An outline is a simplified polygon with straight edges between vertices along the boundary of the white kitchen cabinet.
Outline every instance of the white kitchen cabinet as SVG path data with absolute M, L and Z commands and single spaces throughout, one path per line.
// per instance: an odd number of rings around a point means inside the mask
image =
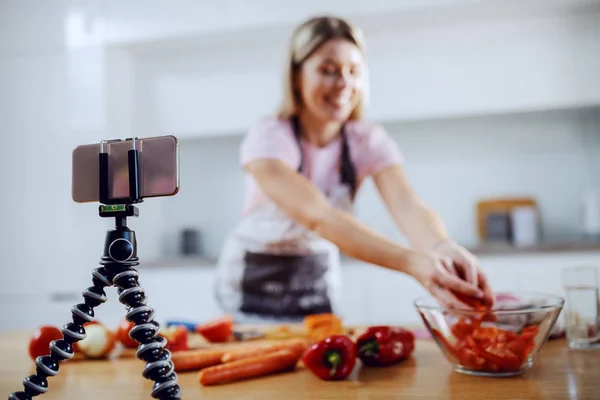
M 365 278 L 368 274 L 368 270 L 372 268 L 366 264 L 354 263 L 348 263 L 342 262 L 342 289 L 341 308 L 340 313 L 342 318 L 349 324 L 361 324 L 368 319 L 369 308 L 368 305 L 368 285 L 365 284 Z
M 420 324 L 421 320 L 414 307 L 413 300 L 428 293 L 411 276 L 353 260 L 343 260 L 342 265 L 342 293 L 341 316 L 347 324 Z M 204 321 L 221 315 L 222 311 L 216 302 L 214 294 L 215 266 L 185 266 L 139 268 L 140 284 L 147 296 L 147 304 L 155 309 L 157 321 L 161 323 L 170 319 L 179 319 L 191 321 Z M 595 266 L 600 268 L 600 252 L 579 253 L 575 252 L 483 256 L 479 258 L 494 290 L 498 292 L 520 290 L 565 295 L 562 285 L 562 271 L 564 267 L 583 266 Z M 87 286 L 83 285 L 80 290 L 55 300 L 50 294 L 27 294 L 4 296 L 0 301 L 0 331 L 20 329 L 31 330 L 42 324 L 63 325 L 71 320 L 70 310 L 72 306 L 82 301 L 81 291 Z M 109 326 L 116 326 L 126 313 L 125 306 L 118 301 L 116 288 L 110 286 L 106 291 L 108 301 L 95 309 L 97 319 Z
M 419 317 L 415 310 L 413 302 L 416 297 L 427 293 L 412 277 L 377 266 L 357 261 L 348 261 L 343 264 L 344 276 L 342 317 L 347 324 L 378 324 L 395 323 L 400 324 L 415 323 L 419 321 Z
M 370 118 L 377 121 L 396 122 L 506 113 L 586 107 L 600 103 L 600 85 L 596 84 L 596 72 L 600 67 L 600 58 L 596 57 L 599 13 L 565 15 L 560 18 L 516 18 L 498 19 L 484 23 L 455 23 L 427 28 L 420 24 L 417 30 L 390 17 L 379 19 L 369 32 L 366 39 L 369 50 L 370 102 Z M 200 40 L 205 46 L 200 53 L 197 44 L 173 57 L 164 41 L 152 56 L 134 56 L 132 73 L 136 82 L 132 97 L 136 105 L 136 129 L 139 136 L 170 133 L 182 138 L 243 134 L 261 118 L 274 112 L 281 97 L 281 63 L 286 44 L 284 38 L 290 33 L 274 34 L 271 30 L 253 34 L 241 31 L 237 40 L 217 41 L 213 38 Z M 174 46 L 182 50 L 182 42 Z
M 169 319 L 181 319 L 193 321 L 203 321 L 220 315 L 221 311 L 214 298 L 214 267 L 195 267 L 186 266 L 177 268 L 138 269 L 140 286 L 145 290 L 148 305 L 155 310 L 155 319 L 161 323 Z M 46 324 L 61 326 L 71 321 L 71 306 L 84 301 L 81 293 L 89 284 L 77 291 L 69 292 L 61 299 L 54 299 L 51 294 L 44 293 L 3 296 L 0 300 L 0 331 L 13 330 L 32 330 L 41 325 Z M 116 287 L 106 287 L 105 291 L 107 298 L 107 302 L 95 308 L 96 319 L 110 327 L 116 327 L 120 320 L 125 318 L 127 311 L 126 306 L 119 302 Z
M 146 295 L 147 305 L 155 309 L 155 319 L 162 324 L 167 320 L 183 320 L 195 322 L 204 321 L 218 316 L 222 313 L 215 300 L 213 287 L 215 272 L 213 267 L 202 266 L 198 267 L 190 266 L 180 266 L 182 267 L 148 268 L 138 268 L 139 282 Z M 115 287 L 107 289 L 108 302 L 102 306 L 98 308 L 97 315 L 98 319 L 114 327 L 126 314 L 126 307 L 119 302 Z
M 370 297 L 368 305 L 370 306 L 368 324 L 412 324 L 420 322 L 420 318 L 415 308 L 413 303 L 416 298 L 427 294 L 426 290 L 412 277 L 398 272 L 382 268 L 375 267 L 369 272 L 368 280 L 370 287 Z
M 71 315 L 70 311 L 73 304 L 64 304 L 61 302 L 53 302 L 39 296 L 33 295 L 9 301 L 2 301 L 0 304 L 0 331 L 19 330 L 32 330 L 41 325 L 48 325 L 61 326 L 71 321 Z
M 480 257 L 482 265 L 496 291 L 509 290 L 517 290 L 550 293 L 564 295 L 564 290 L 562 286 L 562 273 L 564 268 L 580 266 L 594 266 L 600 268 L 600 252 L 563 252 L 559 253 L 539 253 Z
M 147 291 L 148 305 L 154 308 L 156 312 L 156 319 L 160 322 L 175 319 L 200 322 L 220 316 L 222 312 L 215 299 L 214 293 L 215 269 L 211 267 L 193 267 L 188 266 L 178 268 L 158 269 L 154 270 L 150 269 L 140 271 L 140 285 Z

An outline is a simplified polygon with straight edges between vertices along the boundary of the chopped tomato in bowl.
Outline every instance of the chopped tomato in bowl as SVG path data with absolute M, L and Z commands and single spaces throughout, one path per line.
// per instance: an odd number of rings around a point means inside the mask
M 556 295 L 529 293 L 524 292 L 503 294 L 498 297 L 492 309 L 473 307 L 466 309 L 452 309 L 441 307 L 433 297 L 422 297 L 415 300 L 414 304 L 426 327 L 455 371 L 471 375 L 501 377 L 520 375 L 532 367 L 537 354 L 546 341 L 564 305 L 564 299 Z

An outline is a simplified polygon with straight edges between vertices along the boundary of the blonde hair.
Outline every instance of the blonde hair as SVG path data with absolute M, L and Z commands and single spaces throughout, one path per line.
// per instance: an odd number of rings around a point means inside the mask
M 300 109 L 300 98 L 295 88 L 296 76 L 303 62 L 311 56 L 318 48 L 329 40 L 343 38 L 356 45 L 364 55 L 365 47 L 362 32 L 343 19 L 325 16 L 311 18 L 296 28 L 293 33 L 284 73 L 284 84 L 283 101 L 278 113 L 279 118 L 289 118 L 297 115 Z M 352 120 L 361 120 L 364 116 L 368 92 L 368 81 L 366 67 L 362 77 L 363 81 L 359 102 L 348 118 Z

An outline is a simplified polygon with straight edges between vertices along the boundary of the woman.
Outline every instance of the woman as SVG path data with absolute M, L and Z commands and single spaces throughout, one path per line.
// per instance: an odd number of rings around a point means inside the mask
M 351 257 L 411 275 L 443 304 L 450 307 L 465 307 L 458 297 L 477 297 L 492 305 L 493 294 L 474 256 L 450 239 L 437 215 L 419 200 L 407 182 L 402 168 L 403 160 L 399 150 L 382 127 L 362 121 L 367 94 L 367 76 L 364 48 L 360 34 L 346 22 L 337 18 L 319 17 L 306 21 L 294 33 L 286 73 L 284 102 L 278 116 L 263 121 L 252 129 L 243 140 L 240 153 L 241 163 L 246 173 L 246 195 L 243 218 L 227 238 L 219 261 L 217 297 L 226 311 L 236 316 L 238 321 L 298 320 L 310 313 L 337 312 L 340 294 L 340 251 Z M 352 202 L 361 184 L 367 176 L 373 179 L 392 216 L 411 244 L 411 249 L 404 248 L 367 228 L 351 215 Z

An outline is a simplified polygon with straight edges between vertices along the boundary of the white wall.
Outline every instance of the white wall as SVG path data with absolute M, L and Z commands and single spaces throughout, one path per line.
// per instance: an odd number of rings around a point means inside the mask
M 48 313 L 51 293 L 69 290 L 82 272 L 89 272 L 94 265 L 86 255 L 92 243 L 103 237 L 94 237 L 93 227 L 85 224 L 92 222 L 74 204 L 70 198 L 71 150 L 82 137 L 70 129 L 69 61 L 63 45 L 62 2 L 56 2 L 54 7 L 18 7 L 23 3 L 3 2 L 0 18 L 0 129 L 3 141 L 3 154 L 0 160 L 2 193 L 0 199 L 3 216 L 3 236 L 0 246 L 1 261 L 0 304 L 20 304 L 17 315 L 28 313 L 32 315 Z M 66 305 L 61 315 L 66 323 L 70 307 Z M 0 326 L 8 322 L 2 314 Z M 102 229 L 97 223 L 94 227 Z
M 422 198 L 440 213 L 454 238 L 468 245 L 476 244 L 475 203 L 482 198 L 500 196 L 533 196 L 539 203 L 544 224 L 544 234 L 553 239 L 564 237 L 570 239 L 581 232 L 579 203 L 584 191 L 600 184 L 600 108 L 588 111 L 563 111 L 435 121 L 389 125 L 388 130 L 407 158 L 406 169 L 410 181 Z M 192 226 L 204 231 L 204 245 L 210 257 L 217 255 L 227 232 L 239 219 L 243 197 L 242 172 L 238 164 L 238 150 L 241 137 L 231 137 L 184 140 L 181 145 L 182 187 L 180 193 L 165 204 L 164 244 L 166 253 L 170 255 L 177 250 L 177 234 L 181 228 Z M 373 184 L 369 179 L 357 197 L 356 214 L 365 223 L 380 232 L 402 241 L 402 237 L 391 220 Z
M 303 17 L 294 8 L 278 8 L 271 13 L 254 12 L 245 27 L 256 27 L 257 35 L 247 35 L 248 54 L 230 52 L 221 43 L 240 44 L 233 31 L 206 46 L 192 38 L 198 51 L 190 53 L 186 37 L 173 52 L 169 41 L 163 42 L 168 50 L 157 54 L 155 44 L 106 48 L 103 44 L 180 34 L 198 23 L 192 11 L 204 11 L 199 2 L 182 0 L 165 9 L 159 0 L 125 2 L 114 0 L 0 0 L 0 132 L 3 142 L 0 207 L 4 211 L 0 269 L 0 330 L 9 319 L 12 327 L 33 327 L 43 322 L 58 324 L 68 321 L 70 307 L 81 298 L 79 292 L 91 283 L 90 275 L 101 254 L 105 231 L 112 224 L 97 217 L 97 204 L 76 205 L 70 198 L 71 150 L 77 145 L 132 133 L 143 137 L 164 133 L 237 135 L 274 107 L 279 96 L 278 75 L 285 37 L 272 34 L 290 29 L 270 25 Z M 442 213 L 453 233 L 464 242 L 474 239 L 470 217 L 473 200 L 484 193 L 526 190 L 540 198 L 551 232 L 574 232 L 576 199 L 593 175 L 585 166 L 584 147 L 594 158 L 598 146 L 583 147 L 580 140 L 597 140 L 598 117 L 579 117 L 575 113 L 448 121 L 435 120 L 458 113 L 492 113 L 513 109 L 571 107 L 600 102 L 598 14 L 592 12 L 558 20 L 555 13 L 531 20 L 515 18 L 520 13 L 502 14 L 504 19 L 468 30 L 466 26 L 446 23 L 467 14 L 471 22 L 479 20 L 483 12 L 464 14 L 465 8 L 457 8 L 445 24 L 438 24 L 433 9 L 422 15 L 436 31 L 403 31 L 390 36 L 389 21 L 385 30 L 372 25 L 391 8 L 408 10 L 435 5 L 482 3 L 458 0 L 408 1 L 398 2 L 353 2 L 349 12 L 371 10 L 369 29 L 378 35 L 369 45 L 373 56 L 390 56 L 388 67 L 373 65 L 374 110 L 380 118 L 400 120 L 435 116 L 433 122 L 389 127 L 408 157 L 408 174 L 421 195 Z M 215 255 L 226 232 L 237 221 L 242 199 L 241 173 L 236 163 L 239 136 L 182 141 L 182 192 L 174 198 L 149 201 L 141 205 L 141 218 L 131 223 L 140 238 L 142 262 L 175 249 L 176 232 L 181 226 L 196 225 L 207 232 L 206 249 Z M 359 199 L 358 215 L 372 226 L 388 234 L 394 233 L 372 189 L 367 186 Z M 212 32 L 231 27 L 250 15 L 237 14 L 221 20 L 213 16 L 226 14 L 203 1 Z M 432 182 L 441 170 L 458 180 L 459 190 L 449 191 L 451 201 L 444 204 Z M 304 13 L 338 9 L 333 0 L 327 3 L 310 2 Z M 110 301 L 103 309 L 123 313 L 113 291 L 109 290 Z M 495 172 L 496 180 L 487 180 L 481 174 L 502 164 L 510 169 Z M 74 293 L 75 298 L 52 303 L 52 292 Z M 452 152 L 444 153 L 424 142 L 424 138 L 435 139 L 436 145 L 449 145 Z M 280 41 L 260 43 L 265 34 Z M 226 164 L 216 177 L 215 162 Z M 412 28 L 426 27 L 414 18 Z M 539 8 L 548 2 L 527 1 Z M 215 59 L 215 49 L 228 56 Z M 562 7 L 574 2 L 553 0 Z M 534 158 L 535 168 L 523 164 Z M 552 181 L 539 181 L 543 173 Z M 490 140 L 481 140 L 482 130 Z M 260 2 L 268 11 L 269 1 Z M 173 27 L 184 16 L 183 25 Z M 150 14 L 137 12 L 144 7 Z M 209 75 L 222 68 L 222 74 Z
M 106 137 L 109 124 L 107 90 L 107 53 L 102 47 L 94 46 L 71 49 L 65 46 L 65 19 L 68 1 L 45 2 L 44 1 L 0 1 L 0 129 L 3 145 L 0 167 L 4 172 L 0 175 L 0 208 L 4 210 L 0 246 L 0 327 L 32 327 L 42 323 L 64 324 L 70 320 L 70 307 L 83 299 L 79 293 L 91 284 L 91 271 L 97 267 L 102 254 L 106 229 L 113 224 L 98 217 L 97 204 L 75 204 L 71 198 L 71 152 L 77 145 L 98 142 L 100 138 Z M 114 296 L 114 290 L 109 290 L 112 302 L 104 308 L 123 309 Z M 55 300 L 55 294 L 67 295 L 66 300 Z M 141 222 L 153 228 L 151 217 Z
M 379 26 L 365 19 L 372 91 L 370 118 L 385 122 L 408 158 L 407 174 L 422 197 L 443 216 L 454 238 L 468 245 L 476 244 L 475 202 L 482 197 L 530 195 L 539 201 L 544 218 L 544 233 L 551 238 L 576 236 L 580 230 L 579 200 L 593 184 L 593 161 L 599 154 L 600 118 L 597 111 L 577 111 L 600 104 L 600 16 L 598 8 L 565 11 L 562 15 L 549 12 L 483 14 L 476 8 L 452 12 L 417 12 L 405 15 L 399 21 L 379 16 Z M 180 228 L 193 225 L 204 231 L 206 251 L 215 257 L 226 233 L 238 219 L 243 195 L 237 153 L 240 137 L 252 124 L 275 109 L 281 94 L 281 69 L 288 37 L 284 28 L 266 29 L 209 36 L 212 40 L 189 37 L 127 47 L 134 59 L 136 133 L 141 136 L 175 134 L 184 139 L 182 146 L 182 190 L 175 199 L 169 200 L 162 246 L 167 255 L 176 252 Z M 357 214 L 373 228 L 402 241 L 372 185 L 368 182 L 357 202 Z M 217 176 L 213 166 L 221 164 Z
M 504 18 L 488 16 L 480 20 L 455 18 L 437 25 L 426 19 L 423 26 L 408 25 L 384 19 L 379 27 L 370 27 L 366 36 L 371 86 L 370 118 L 387 121 L 404 121 L 587 106 L 600 104 L 600 83 L 596 71 L 600 70 L 600 10 L 586 14 L 577 13 L 560 16 L 509 17 Z M 146 135 L 172 133 L 180 136 L 219 135 L 246 130 L 256 119 L 270 113 L 281 97 L 281 71 L 289 35 L 286 29 L 266 29 L 261 31 L 215 36 L 208 40 L 200 39 L 174 40 L 168 44 L 131 47 L 135 55 L 136 93 L 136 119 L 141 120 L 140 132 Z M 417 20 L 427 15 L 416 15 Z
M 570 111 L 532 113 L 397 125 L 389 128 L 407 158 L 406 168 L 409 179 L 422 198 L 441 214 L 454 238 L 468 245 L 477 245 L 476 216 L 475 207 L 478 200 L 485 198 L 530 196 L 538 201 L 542 213 L 544 233 L 550 239 L 571 239 L 581 233 L 580 202 L 584 192 L 599 185 L 598 175 L 592 175 L 591 163 L 595 162 L 597 172 L 600 155 L 600 108 L 587 112 Z M 379 204 L 379 198 L 371 184 L 358 204 L 358 213 L 363 220 L 368 221 L 385 234 L 394 235 L 395 228 Z

